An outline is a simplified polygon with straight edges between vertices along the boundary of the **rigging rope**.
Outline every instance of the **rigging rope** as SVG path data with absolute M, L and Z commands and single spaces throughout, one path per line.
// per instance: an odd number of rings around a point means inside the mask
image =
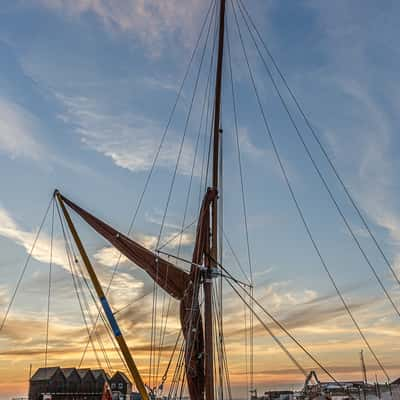
M 193 355 L 194 349 L 194 341 L 189 345 L 187 341 L 183 340 L 181 350 L 178 359 L 170 389 L 168 396 L 168 398 L 176 399 L 178 391 L 182 393 L 185 376 L 185 366 Z M 201 314 L 199 312 L 196 321 L 193 320 L 194 301 L 198 293 L 194 291 L 192 298 L 192 301 L 190 309 L 190 313 L 187 314 L 184 323 L 185 326 L 189 321 L 189 327 L 188 332 L 192 332 L 193 322 L 196 327 L 199 323 Z M 196 274 L 195 279 L 196 279 L 193 283 L 194 287 L 198 287 L 200 278 L 200 274 Z M 201 304 L 198 305 L 201 307 Z M 187 358 L 184 356 L 187 355 Z
M 12 295 L 10 301 L 7 306 L 4 316 L 0 325 L 0 334 L 3 329 L 8 317 L 18 291 L 26 271 L 29 263 L 32 257 L 32 255 L 45 222 L 53 200 L 53 198 L 51 198 L 43 217 L 38 230 L 35 236 L 33 243 L 25 261 L 24 265 L 17 281 L 17 283 Z
M 230 379 L 229 371 L 224 338 L 222 313 L 221 302 L 218 304 L 217 298 L 221 299 L 221 292 L 219 295 L 215 286 L 214 289 L 213 298 L 214 306 L 217 311 L 215 314 L 215 325 L 217 329 L 215 333 L 219 359 L 218 358 L 219 365 L 220 383 L 222 387 L 221 392 L 222 398 L 224 394 L 223 390 L 223 386 L 224 382 L 225 382 L 228 395 L 228 399 L 231 400 L 232 398 Z M 219 286 L 219 290 L 221 290 L 223 286 Z M 223 277 L 221 273 L 221 281 Z
M 234 83 L 234 78 L 232 64 L 229 31 L 227 27 L 226 34 L 229 65 L 231 93 L 234 113 L 234 123 L 235 137 L 238 159 L 239 170 L 241 189 L 241 194 L 245 231 L 245 235 L 247 251 L 247 255 L 249 268 L 250 282 L 253 289 L 254 284 L 252 263 L 250 245 L 248 225 L 247 210 L 244 182 L 244 178 L 240 146 L 239 135 L 238 118 L 236 98 Z M 250 390 L 253 390 L 254 382 L 253 383 L 254 367 L 254 323 L 253 314 L 250 312 L 250 333 L 249 331 L 250 339 L 250 362 L 249 360 L 250 368 Z
M 193 158 L 190 177 L 186 197 L 181 229 L 177 252 L 178 259 L 179 258 L 182 247 L 183 232 L 185 227 L 191 193 L 194 174 L 198 152 L 199 145 L 206 102 L 208 100 L 208 96 L 207 96 L 211 81 L 211 76 L 213 61 L 216 33 L 216 22 L 215 24 L 213 37 L 214 37 L 211 49 L 210 65 L 205 89 L 200 120 L 200 124 L 196 140 L 195 149 L 195 153 Z M 162 349 L 165 337 L 169 312 L 171 304 L 171 296 L 168 300 L 167 310 L 164 323 L 161 323 L 159 350 L 156 377 L 158 381 L 158 373 L 160 364 Z M 208 39 L 210 33 L 213 17 L 216 21 L 215 7 L 211 16 L 210 23 L 205 42 L 205 46 L 203 52 L 203 56 L 205 55 Z M 164 294 L 162 309 L 164 309 L 165 294 Z M 162 314 L 162 321 L 164 317 Z
M 190 228 L 197 223 L 197 218 L 192 221 L 192 222 L 182 229 L 177 232 L 177 233 L 173 235 L 161 245 L 156 249 L 156 251 L 160 251 L 171 243 L 175 241 L 178 237 L 182 235 Z
M 50 248 L 49 268 L 48 281 L 48 288 L 47 311 L 46 331 L 45 348 L 45 356 L 44 367 L 47 368 L 48 360 L 48 354 L 49 332 L 50 317 L 51 295 L 52 278 L 53 256 L 53 244 L 54 228 L 55 206 L 55 201 L 53 197 L 52 204 L 52 214 L 51 225 Z
M 231 280 L 246 294 L 252 297 L 252 301 L 272 320 L 274 324 L 282 330 L 310 359 L 316 363 L 319 368 L 323 371 L 336 383 L 341 387 L 344 387 L 342 383 L 338 382 L 334 377 L 306 348 L 292 335 L 288 329 L 269 312 L 268 313 L 267 309 L 258 302 L 251 293 L 246 290 L 244 286 L 235 280 L 233 276 L 229 273 L 225 267 L 219 264 L 219 266 L 222 270 L 228 274 L 229 278 L 225 277 L 225 279 L 229 285 L 254 315 L 263 326 L 269 332 L 267 325 L 264 323 L 255 311 L 240 293 L 234 286 L 231 282 Z M 351 394 L 349 394 L 352 398 Z
M 243 290 L 247 295 L 252 297 L 253 302 L 278 326 L 304 353 L 324 372 L 337 384 L 344 389 L 344 385 L 338 381 L 336 379 L 329 371 L 329 370 L 318 361 L 285 327 L 282 323 L 281 323 L 270 313 L 243 287 L 237 284 L 239 288 Z M 237 288 L 233 285 L 229 279 L 225 278 L 225 279 L 233 290 L 246 305 L 263 327 L 271 334 L 270 330 L 266 324 L 250 306 L 250 305 L 240 293 Z M 307 377 L 308 375 L 304 369 L 299 365 L 296 364 L 296 366 L 300 367 L 303 374 Z M 293 361 L 291 354 L 283 345 L 286 354 L 290 356 L 292 361 Z M 353 399 L 354 397 L 350 393 L 349 394 Z M 229 274 L 223 266 L 222 268 Z
M 214 64 L 214 57 L 216 41 L 217 31 L 217 19 L 218 18 L 214 18 L 214 32 L 212 36 L 213 38 L 211 48 L 210 64 L 209 69 L 201 111 L 200 122 L 196 143 L 195 155 L 193 160 L 190 180 L 186 197 L 185 208 L 184 214 L 182 222 L 182 227 L 184 226 L 186 219 L 187 214 L 193 178 L 194 173 L 194 169 L 196 164 L 199 141 L 202 130 L 205 110 L 207 110 L 206 114 L 204 128 L 205 126 L 204 141 L 204 146 L 206 142 L 208 128 L 208 120 L 210 104 L 210 95 L 212 84 L 212 68 Z M 199 199 L 199 208 L 201 203 L 202 197 L 202 190 L 203 192 L 202 184 L 204 173 L 204 166 L 205 152 L 203 152 L 200 184 Z M 182 234 L 181 234 L 178 247 L 178 257 L 175 258 L 178 260 L 181 249 L 182 239 Z M 197 223 L 197 217 L 195 221 Z M 181 232 L 184 230 L 182 228 Z
M 74 248 L 73 241 L 68 230 L 62 225 L 63 231 L 70 256 L 68 257 L 76 262 L 72 262 L 74 276 L 76 277 L 75 282 L 77 282 L 77 286 L 82 294 L 83 301 L 86 307 L 86 311 L 89 316 L 91 324 L 93 324 L 94 319 L 90 311 L 90 307 L 83 288 L 82 281 L 83 281 L 101 318 L 106 332 L 110 340 L 114 350 L 119 357 L 125 370 L 129 376 L 130 372 L 129 369 L 123 357 L 112 333 L 112 330 L 105 318 L 87 279 L 86 278 Z M 111 373 L 115 370 L 112 366 L 100 334 L 95 330 L 90 333 L 89 341 L 93 340 L 92 337 L 94 336 L 101 350 L 109 371 Z M 82 366 L 84 359 L 85 352 L 81 358 L 78 368 Z M 59 213 L 59 217 L 62 218 L 61 213 Z
M 175 400 L 177 394 L 173 395 L 171 395 L 175 392 L 178 381 L 178 375 L 180 374 L 182 362 L 184 355 L 184 348 L 185 344 L 183 340 L 180 347 L 180 349 L 176 365 L 174 370 L 168 395 L 168 399 L 174 398 Z
M 96 349 L 90 331 L 89 327 L 83 307 L 82 301 L 79 292 L 76 280 L 71 253 L 65 229 L 60 211 L 57 202 L 56 204 L 57 212 L 58 214 L 62 231 L 67 258 L 68 264 L 70 271 L 74 289 L 77 297 L 82 317 L 89 339 L 89 341 L 92 347 L 95 357 L 97 363 L 99 368 L 102 369 L 102 366 Z
M 195 98 L 199 82 L 205 54 L 207 46 L 207 42 L 211 28 L 213 16 L 215 12 L 216 6 L 215 4 L 212 11 L 203 49 L 201 55 L 200 63 L 197 74 L 190 103 L 182 137 L 179 148 L 170 186 L 164 211 L 162 218 L 159 234 L 157 240 L 156 249 L 159 246 L 165 223 L 173 191 L 184 145 Z M 155 362 L 155 355 L 153 356 L 155 345 L 157 325 L 157 315 L 158 293 L 158 286 L 156 283 L 157 278 L 153 284 L 153 288 L 154 294 L 153 299 L 151 333 L 151 342 L 150 371 L 154 368 L 153 387 L 155 383 L 154 379 L 158 379 Z M 158 275 L 158 264 L 157 266 L 156 274 Z
M 354 317 L 335 281 L 323 257 L 310 229 L 293 189 L 284 166 L 277 147 L 263 107 L 250 64 L 244 44 L 242 35 L 238 21 L 235 6 L 232 0 L 231 0 L 232 4 L 239 36 L 248 69 L 257 101 L 260 109 L 264 124 L 273 148 L 274 153 L 289 191 L 298 213 L 313 247 L 317 254 L 320 261 L 345 309 L 364 342 L 370 351 L 378 365 L 388 380 L 390 380 L 388 375 L 383 365 L 372 348 L 370 344 Z
M 210 2 L 203 20 L 199 35 L 198 35 L 194 49 L 192 52 L 181 83 L 173 105 L 171 109 L 167 123 L 164 130 L 159 144 L 153 159 L 152 164 L 148 173 L 142 190 L 127 232 L 128 237 L 132 231 L 134 226 L 146 193 L 152 177 L 164 143 L 172 121 L 174 115 L 186 81 L 188 76 L 204 30 L 208 16 L 213 5 L 214 1 L 210 0 Z M 122 255 L 120 253 L 113 269 L 112 275 L 106 289 L 106 295 L 108 295 L 110 289 L 114 278 L 118 270 Z M 95 323 L 91 330 L 94 330 L 100 317 L 98 313 Z M 88 340 L 85 347 L 84 353 L 86 353 L 90 341 Z
M 86 277 L 82 267 L 75 249 L 75 243 L 72 238 L 70 231 L 66 228 L 66 233 L 68 238 L 69 244 L 72 254 L 73 259 L 74 259 L 79 270 L 79 274 L 76 274 L 84 283 L 101 320 L 105 329 L 105 331 L 109 338 L 113 347 L 113 349 L 117 354 L 123 366 L 130 376 L 130 371 L 127 364 L 117 343 L 110 325 L 103 312 L 103 311 L 98 302 L 97 296 L 95 294 L 89 283 L 89 281 Z M 100 333 L 97 332 L 97 325 L 95 330 L 91 332 L 92 336 L 94 335 L 96 337 L 103 352 L 103 355 L 109 368 L 111 372 L 115 369 L 112 367 L 111 362 L 104 347 L 101 337 Z M 82 356 L 79 365 L 79 369 L 82 365 L 85 357 L 85 352 Z M 113 313 L 114 315 L 119 312 L 128 306 L 124 306 L 123 308 Z M 86 299 L 83 288 L 81 283 L 81 290 Z M 93 318 L 91 315 L 91 321 L 93 325 Z
M 309 119 L 305 113 L 293 91 L 290 87 L 285 77 L 268 47 L 265 41 L 262 37 L 250 14 L 248 12 L 242 0 L 239 0 L 249 20 L 273 64 L 289 94 L 290 95 L 313 137 L 331 168 L 349 200 L 356 211 L 363 225 L 391 272 L 396 282 L 400 285 L 400 280 L 395 271 L 392 265 L 372 231 L 368 223 L 343 180 L 338 171 L 333 161 L 326 150 L 311 123 Z
M 199 188 L 198 209 L 200 209 L 204 194 L 207 188 L 208 167 L 210 154 L 212 134 L 211 136 L 211 122 L 213 117 L 213 113 L 212 109 L 213 103 L 210 99 L 211 97 L 211 89 L 215 80 L 215 76 L 212 76 L 212 80 L 209 88 L 206 114 L 205 121 L 204 136 L 202 159 L 201 174 Z M 214 44 L 213 55 L 215 51 L 216 35 L 216 29 L 215 27 Z M 212 116 L 212 118 L 209 117 Z
M 248 341 L 247 320 L 247 308 L 245 304 L 243 304 L 244 312 L 244 331 L 245 351 L 245 357 L 244 355 L 245 360 L 245 364 L 246 384 L 246 397 L 247 399 L 250 393 L 249 380 L 248 353 Z
M 306 377 L 307 373 L 305 370 L 291 353 L 272 331 L 268 326 L 255 312 L 251 307 L 249 303 L 232 284 L 229 279 L 225 278 L 229 285 L 235 292 L 246 306 L 249 308 L 250 312 L 252 312 L 259 322 L 264 328 L 281 349 L 289 358 L 301 373 Z M 241 287 L 246 293 L 250 298 L 250 293 Z M 288 336 L 291 334 L 286 332 Z M 303 347 L 304 351 L 307 351 L 304 349 Z M 271 318 L 272 320 L 272 315 Z
M 182 137 L 179 148 L 176 162 L 172 177 L 170 186 L 167 198 L 166 204 L 163 215 L 159 234 L 156 247 L 157 249 L 162 235 L 165 222 L 169 207 L 178 170 L 185 140 L 193 107 L 196 95 L 201 73 L 202 68 L 207 47 L 207 43 L 211 28 L 213 18 L 216 6 L 214 6 L 207 32 L 205 43 L 202 50 L 200 62 L 191 99 Z
M 351 226 L 339 205 L 325 178 L 317 164 L 294 119 L 282 95 L 264 58 L 253 35 L 242 11 L 238 2 L 241 13 L 254 44 L 262 60 L 271 81 L 290 120 L 293 127 L 304 148 L 306 153 L 331 200 L 334 206 L 341 218 L 351 236 L 365 261 L 368 265 L 382 290 L 394 309 L 397 315 L 400 317 L 400 311 L 393 300 L 391 296 L 380 277 L 353 230 Z
M 92 325 L 94 324 L 94 319 L 90 311 L 89 303 L 83 288 L 82 281 L 84 282 L 88 290 L 94 304 L 98 311 L 102 311 L 101 310 L 85 276 L 84 272 L 79 261 L 79 258 L 75 250 L 75 241 L 73 240 L 69 230 L 65 228 L 66 233 L 69 247 L 74 261 L 73 265 L 74 271 L 79 288 L 82 294 L 83 299 L 86 306 L 86 310 Z M 114 371 L 113 370 L 102 340 L 100 335 L 96 329 L 93 333 L 96 338 L 99 345 L 103 354 L 105 361 L 110 372 Z M 115 348 L 115 341 L 113 341 L 113 337 L 110 332 L 111 332 L 111 327 L 109 329 L 102 312 L 100 312 L 100 316 L 107 332 Z M 79 369 L 84 361 L 84 357 L 82 357 L 79 364 Z M 65 220 L 65 227 L 67 224 Z
M 234 258 L 235 262 L 238 266 L 244 277 L 247 281 L 250 285 L 251 284 L 250 280 L 245 271 L 244 270 L 243 266 L 241 264 L 236 252 L 234 250 L 227 236 L 225 231 L 223 229 L 223 236 Z
M 176 350 L 182 335 L 182 331 L 180 328 L 175 342 L 175 344 L 173 350 L 172 350 L 170 358 L 167 364 L 167 366 L 161 380 L 161 384 L 162 386 L 165 382 L 168 376 L 169 370 L 171 366 Z

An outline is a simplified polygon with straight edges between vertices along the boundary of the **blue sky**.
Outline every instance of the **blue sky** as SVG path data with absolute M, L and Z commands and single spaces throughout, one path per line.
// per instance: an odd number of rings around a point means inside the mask
M 190 57 L 207 8 L 204 1 L 106 0 L 23 0 L 4 4 L 0 12 L 0 241 L 1 254 L 0 313 L 6 308 L 33 237 L 55 188 L 123 231 L 127 230 Z M 395 2 L 249 1 L 245 3 L 326 148 L 396 270 L 400 264 L 400 224 L 398 139 L 400 94 L 397 84 L 400 56 L 397 46 L 399 5 Z M 239 139 L 243 160 L 250 239 L 257 295 L 339 376 L 359 377 L 358 352 L 363 346 L 339 303 L 301 224 L 272 151 L 251 87 L 232 16 L 228 9 L 228 26 L 232 40 L 232 58 L 239 113 Z M 276 141 L 297 195 L 328 264 L 360 322 L 392 376 L 396 377 L 397 344 L 388 348 L 387 343 L 397 339 L 397 319 L 338 216 L 304 152 L 249 39 L 245 36 L 249 56 Z M 0 396 L 23 393 L 29 363 L 41 366 L 47 294 L 49 223 L 45 224 L 44 238 L 29 268 L 10 315 L 9 329 L 0 338 L 0 370 L 13 384 L 0 382 Z M 189 76 L 134 228 L 134 238 L 155 247 L 195 79 L 195 68 Z M 246 269 L 247 261 L 229 79 L 223 81 L 224 169 L 224 229 Z M 62 356 L 54 351 L 51 362 L 75 364 L 82 341 L 82 323 L 68 274 L 58 231 L 55 273 L 56 294 L 52 310 L 54 348 L 66 346 L 69 350 Z M 163 235 L 166 240 L 179 229 L 193 159 L 205 85 L 203 73 L 189 125 Z M 287 359 L 261 330 L 256 330 L 256 381 L 260 388 L 302 381 Z M 296 119 L 348 219 L 398 305 L 398 289 L 297 113 Z M 116 309 L 150 290 L 148 278 L 126 261 L 111 296 Z M 76 221 L 102 278 L 106 283 L 115 256 L 100 238 Z M 237 334 L 236 308 L 226 308 L 227 329 L 233 329 L 230 346 L 235 384 L 243 391 L 243 337 Z M 129 338 L 133 346 L 148 344 L 149 328 L 145 315 L 131 311 L 120 320 L 127 329 L 136 325 L 137 336 Z M 187 223 L 196 218 L 200 185 L 200 165 L 197 161 Z M 184 254 L 189 257 L 194 233 L 189 231 L 184 238 Z M 227 247 L 223 257 L 236 275 L 241 276 Z M 71 343 L 64 343 L 62 339 L 65 328 L 71 328 Z M 152 311 L 148 296 L 139 304 L 142 310 Z M 146 368 L 146 350 L 138 353 L 139 364 Z M 376 371 L 371 356 L 366 355 L 371 377 Z M 277 362 L 268 366 L 264 359 L 275 354 Z M 20 334 L 26 325 L 33 327 L 31 335 Z M 171 320 L 171 338 L 177 321 Z M 174 242 L 169 251 L 177 251 Z M 7 353 L 11 347 L 18 353 Z

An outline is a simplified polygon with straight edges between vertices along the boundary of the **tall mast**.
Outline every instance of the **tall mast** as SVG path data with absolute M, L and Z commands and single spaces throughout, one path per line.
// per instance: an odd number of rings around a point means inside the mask
M 213 362 L 213 318 L 212 295 L 212 268 L 216 268 L 216 262 L 218 258 L 218 195 L 211 204 L 212 213 L 210 249 L 211 260 L 207 264 L 207 274 L 204 281 L 205 309 L 205 365 L 206 377 L 205 384 L 206 400 L 214 400 L 214 380 L 213 373 L 214 369 Z M 213 135 L 213 157 L 212 188 L 218 191 L 219 187 L 219 165 L 221 125 L 220 127 L 221 110 L 222 75 L 225 25 L 225 18 L 226 0 L 220 0 L 219 23 L 218 56 L 217 63 L 214 110 Z

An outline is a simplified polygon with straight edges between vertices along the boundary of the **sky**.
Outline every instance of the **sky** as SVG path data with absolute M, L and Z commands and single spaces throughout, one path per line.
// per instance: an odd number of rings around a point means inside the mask
M 177 255 L 179 243 L 175 236 L 181 228 L 195 221 L 204 187 L 209 127 L 206 122 L 209 93 L 207 86 L 214 34 L 214 12 L 208 1 L 106 0 L 17 0 L 2 3 L 0 22 L 0 319 L 5 313 L 48 204 L 56 187 L 72 200 L 121 231 L 128 230 L 201 31 L 200 40 L 131 232 L 132 237 L 152 249 L 168 241 L 165 251 Z M 307 1 L 245 0 L 246 7 L 320 139 L 393 268 L 400 273 L 400 240 L 399 163 L 400 91 L 397 83 L 400 60 L 398 47 L 400 6 L 397 1 Z M 223 265 L 237 278 L 247 280 L 249 273 L 237 142 L 240 150 L 255 297 L 299 339 L 338 379 L 361 379 L 359 352 L 364 350 L 369 380 L 385 379 L 345 311 L 307 235 L 278 164 L 255 97 L 232 8 L 228 0 L 227 26 L 238 121 L 236 132 L 227 49 L 225 54 L 222 109 L 223 147 L 221 204 L 223 209 L 221 225 L 236 255 L 222 242 Z M 391 378 L 399 377 L 399 319 L 329 197 L 294 130 L 239 14 L 239 23 L 256 86 L 280 156 L 297 199 L 319 249 L 354 316 Z M 50 249 L 53 258 L 50 303 L 48 365 L 77 366 L 88 338 L 70 273 L 58 217 L 55 211 L 52 236 L 52 206 L 0 336 L 0 399 L 26 395 L 30 364 L 34 370 L 44 365 L 48 301 Z M 148 373 L 153 291 L 151 279 L 123 257 L 108 297 L 141 371 Z M 276 74 L 272 72 L 295 120 L 350 227 L 396 306 L 400 306 L 400 289 Z M 254 376 L 257 389 L 299 387 L 304 378 L 259 323 L 255 323 Z M 224 290 L 224 325 L 229 367 L 236 397 L 243 397 L 246 389 L 245 307 L 227 286 Z M 119 254 L 74 215 L 76 226 L 105 288 Z M 160 367 L 165 368 L 179 327 L 177 305 L 173 300 Z M 264 316 L 265 321 L 308 371 L 317 367 Z M 195 232 L 193 223 L 182 237 L 180 255 L 190 259 Z M 115 369 L 122 366 L 103 329 L 99 331 Z M 82 365 L 97 367 L 93 350 L 89 349 Z M 159 317 L 168 300 L 159 292 L 157 310 Z M 95 304 L 89 303 L 90 315 L 95 315 Z

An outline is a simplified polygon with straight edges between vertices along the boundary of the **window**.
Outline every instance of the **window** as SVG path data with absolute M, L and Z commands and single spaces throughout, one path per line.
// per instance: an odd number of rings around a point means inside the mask
M 115 389 L 116 386 L 115 383 L 111 383 L 111 389 Z
M 123 389 L 123 384 L 124 383 L 120 382 L 118 384 L 118 389 Z

